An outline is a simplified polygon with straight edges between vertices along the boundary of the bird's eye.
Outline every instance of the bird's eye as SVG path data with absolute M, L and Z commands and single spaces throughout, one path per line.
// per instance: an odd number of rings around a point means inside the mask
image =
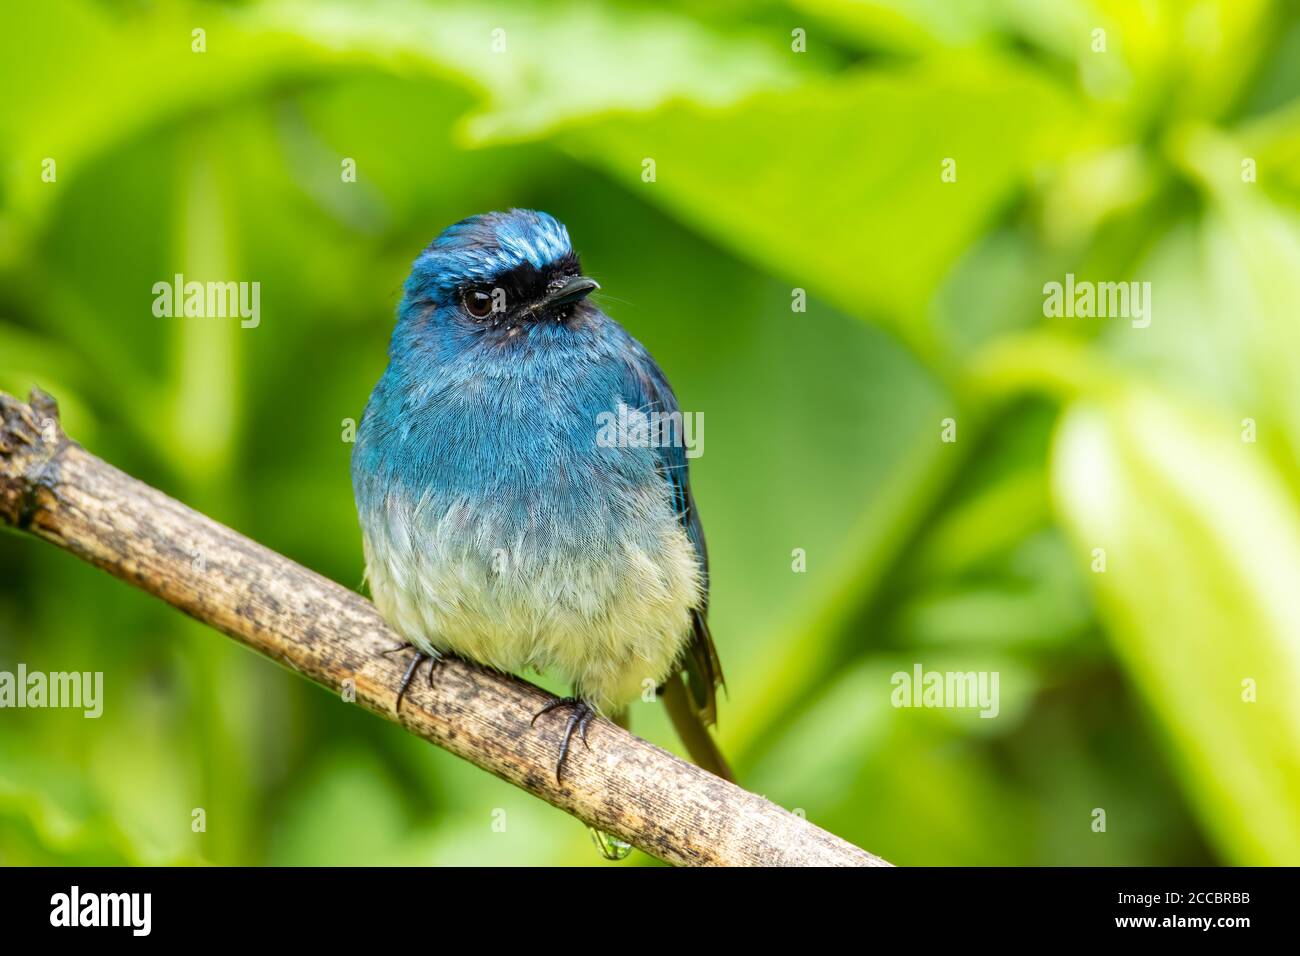
M 478 318 L 484 318 L 493 311 L 493 300 L 491 295 L 481 290 L 470 290 L 464 294 L 463 300 L 466 311 L 472 316 Z

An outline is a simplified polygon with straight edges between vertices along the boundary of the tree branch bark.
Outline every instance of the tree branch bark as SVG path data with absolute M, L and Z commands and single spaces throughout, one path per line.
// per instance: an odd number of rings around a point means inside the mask
M 562 784 L 555 781 L 554 766 L 562 720 L 543 717 L 533 729 L 529 722 L 550 696 L 527 682 L 451 658 L 441 664 L 431 684 L 420 678 L 411 684 L 399 715 L 392 707 L 405 662 L 381 653 L 401 643 L 366 599 L 219 524 L 89 454 L 62 433 L 54 400 L 35 389 L 27 405 L 0 391 L 0 521 L 44 539 L 101 568 L 335 692 L 350 686 L 359 705 L 660 859 L 678 865 L 888 865 L 884 861 L 774 805 L 672 755 L 602 719 L 591 723 L 588 750 L 580 746 L 571 752 Z

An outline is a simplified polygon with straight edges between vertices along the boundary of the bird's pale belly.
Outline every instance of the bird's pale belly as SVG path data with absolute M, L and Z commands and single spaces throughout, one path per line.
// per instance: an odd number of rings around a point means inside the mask
M 495 668 L 518 673 L 531 668 L 556 674 L 571 684 L 576 693 L 610 714 L 668 677 L 691 630 L 691 610 L 701 602 L 701 571 L 696 554 L 676 516 L 653 497 L 641 504 L 639 520 L 602 533 L 599 521 L 587 532 L 573 522 L 538 512 L 512 524 L 495 510 L 474 508 L 463 500 L 415 505 L 391 496 L 365 523 L 367 574 L 374 601 L 386 620 L 407 640 L 425 650 L 448 651 Z

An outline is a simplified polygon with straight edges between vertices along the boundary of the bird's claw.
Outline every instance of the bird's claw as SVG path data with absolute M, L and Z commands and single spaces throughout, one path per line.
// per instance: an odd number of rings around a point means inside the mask
M 555 698 L 536 713 L 529 724 L 534 727 L 538 719 L 546 713 L 564 706 L 571 706 L 573 710 L 567 722 L 562 740 L 556 765 L 556 783 L 561 783 L 563 767 L 570 748 L 571 740 L 576 729 L 585 748 L 591 750 L 587 738 L 587 730 L 591 721 L 596 715 L 596 710 L 588 702 L 576 697 Z
M 381 652 L 385 656 L 412 649 L 415 653 L 399 685 L 393 711 L 399 712 L 402 700 L 413 679 L 417 669 L 422 662 L 426 660 L 430 662 L 428 674 L 428 680 L 430 688 L 434 687 L 434 673 L 443 656 L 437 652 L 429 653 L 421 650 L 408 642 Z

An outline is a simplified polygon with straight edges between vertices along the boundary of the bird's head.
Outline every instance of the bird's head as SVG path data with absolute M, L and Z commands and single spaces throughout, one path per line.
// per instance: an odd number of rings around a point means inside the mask
M 407 281 L 400 313 L 403 323 L 432 321 L 467 332 L 495 330 L 511 333 L 536 324 L 566 324 L 581 314 L 585 298 L 600 286 L 583 273 L 564 226 L 548 214 L 531 210 L 514 209 L 472 216 L 448 227 L 418 256 Z

